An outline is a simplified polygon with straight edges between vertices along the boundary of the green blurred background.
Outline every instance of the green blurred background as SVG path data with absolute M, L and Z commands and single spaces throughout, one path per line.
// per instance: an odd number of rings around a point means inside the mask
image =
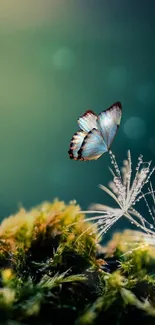
M 109 199 L 97 186 L 101 183 L 107 184 L 110 179 L 110 175 L 108 171 L 109 157 L 105 155 L 97 161 L 87 162 L 78 162 L 70 160 L 68 156 L 68 148 L 72 135 L 78 128 L 76 119 L 88 109 L 92 109 L 97 113 L 107 108 L 115 101 L 121 101 L 123 106 L 123 117 L 119 132 L 113 144 L 112 149 L 120 162 L 125 158 L 127 150 L 131 149 L 134 162 L 140 153 L 144 154 L 147 160 L 155 159 L 155 118 L 155 21 L 154 17 L 155 7 L 155 1 L 115 0 L 9 0 L 0 0 L 0 7 L 0 214 L 2 218 L 16 211 L 21 204 L 28 208 L 37 204 L 44 200 L 52 200 L 55 196 L 67 202 L 75 198 L 84 210 L 93 202 L 109 203 Z

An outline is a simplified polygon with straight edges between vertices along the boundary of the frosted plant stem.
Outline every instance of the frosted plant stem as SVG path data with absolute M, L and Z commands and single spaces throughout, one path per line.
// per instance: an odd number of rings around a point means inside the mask
M 122 254 L 121 257 L 131 254 L 135 251 L 141 249 L 146 248 L 144 247 L 148 247 L 148 243 L 144 244 L 135 248 L 133 248 L 130 250 Z
M 128 150 L 127 159 L 123 163 L 123 169 L 119 170 L 119 168 L 114 154 L 110 150 L 109 153 L 114 171 L 112 169 L 112 175 L 113 179 L 110 184 L 110 189 L 103 185 L 98 186 L 111 197 L 117 204 L 120 208 L 114 208 L 101 204 L 96 204 L 92 205 L 92 209 L 88 211 L 82 211 L 83 213 L 100 215 L 102 216 L 95 216 L 84 220 L 83 222 L 88 221 L 94 221 L 98 227 L 99 231 L 98 238 L 108 231 L 115 222 L 124 216 L 132 223 L 137 227 L 138 227 L 146 233 L 152 235 L 155 239 L 155 231 L 153 225 L 136 210 L 138 209 L 134 209 L 135 204 L 143 198 L 145 201 L 149 214 L 154 222 L 155 224 L 155 218 L 146 198 L 146 196 L 152 196 L 155 205 L 155 198 L 154 191 L 151 183 L 151 188 L 147 193 L 143 193 L 142 190 L 149 180 L 155 170 L 155 168 L 151 166 L 151 162 L 145 162 L 142 155 L 138 158 L 138 162 L 136 170 L 135 175 L 132 182 L 132 167 L 131 154 Z
M 155 236 L 155 232 L 143 226 L 139 223 L 133 218 L 132 217 L 129 213 L 125 213 L 124 216 L 126 216 L 130 221 L 131 222 L 137 226 L 138 228 L 142 228 L 141 229 L 149 234 L 151 234 Z
M 78 236 L 75 242 L 76 243 L 86 232 L 96 226 L 94 225 L 96 224 L 93 224 L 90 226 L 83 232 Z
M 128 197 L 130 189 L 131 180 L 131 176 L 132 172 L 131 165 L 132 164 L 131 161 L 131 154 L 129 150 L 128 153 L 128 160 L 129 164 L 128 169 L 130 170 L 128 170 L 127 185 L 127 195 L 126 196 Z

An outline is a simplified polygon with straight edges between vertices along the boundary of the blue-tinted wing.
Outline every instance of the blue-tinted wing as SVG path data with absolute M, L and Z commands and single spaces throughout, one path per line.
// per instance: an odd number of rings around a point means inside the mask
M 97 116 L 93 111 L 89 110 L 87 111 L 86 111 L 84 115 L 80 117 L 77 121 L 81 130 L 83 130 L 83 131 L 88 133 L 90 131 L 94 128 L 98 129 L 97 128 Z
M 70 148 L 68 152 L 71 159 L 77 160 L 78 156 L 78 152 L 81 147 L 82 144 L 85 137 L 86 137 L 87 133 L 80 131 L 79 131 L 75 133 L 72 138 L 70 144 Z
M 122 115 L 122 106 L 120 102 L 116 102 L 116 103 L 106 110 L 98 115 L 97 124 L 98 122 L 98 129 L 99 129 L 108 148 L 109 149 L 113 141 L 117 131 L 120 124 L 121 119 Z
M 99 130 L 95 129 L 94 129 L 90 131 L 86 136 L 79 151 L 78 152 L 78 159 L 81 160 L 95 160 L 99 158 L 102 154 L 108 151 L 107 147 L 105 143 Z

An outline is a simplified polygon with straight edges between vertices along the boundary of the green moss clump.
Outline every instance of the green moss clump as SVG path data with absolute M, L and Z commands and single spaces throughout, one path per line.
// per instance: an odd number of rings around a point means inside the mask
M 77 205 L 73 203 L 66 205 L 62 202 L 56 201 L 52 203 L 47 202 L 29 211 L 22 209 L 16 214 L 4 220 L 0 227 L 0 324 L 17 325 L 29 325 L 34 324 L 54 325 L 66 323 L 70 325 L 84 325 L 89 324 L 99 325 L 104 323 L 121 325 L 133 321 L 138 317 L 141 324 L 153 325 L 155 321 L 155 280 L 154 276 L 155 262 L 155 247 L 145 245 L 143 235 L 137 232 L 127 231 L 121 234 L 115 234 L 112 239 L 105 247 L 99 246 L 96 240 L 96 232 L 92 231 L 92 224 L 83 221 L 84 217 Z

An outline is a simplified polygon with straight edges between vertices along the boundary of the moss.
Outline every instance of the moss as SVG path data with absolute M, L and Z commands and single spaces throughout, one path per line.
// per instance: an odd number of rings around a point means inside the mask
M 155 256 L 155 250 L 153 245 L 146 245 L 145 238 L 141 233 L 130 231 L 115 234 L 110 242 L 104 247 L 97 245 L 97 232 L 92 231 L 92 225 L 83 221 L 85 216 L 80 211 L 80 207 L 73 203 L 67 205 L 63 202 L 55 201 L 51 203 L 45 203 L 29 211 L 22 209 L 15 215 L 5 219 L 0 226 L 0 264 L 1 268 L 0 283 L 0 324 L 17 325 L 42 324 L 47 325 L 51 324 L 55 325 L 63 323 L 79 325 L 92 324 L 99 325 L 104 323 L 121 325 L 138 318 L 141 324 L 153 325 L 155 321 L 155 280 L 154 276 Z

